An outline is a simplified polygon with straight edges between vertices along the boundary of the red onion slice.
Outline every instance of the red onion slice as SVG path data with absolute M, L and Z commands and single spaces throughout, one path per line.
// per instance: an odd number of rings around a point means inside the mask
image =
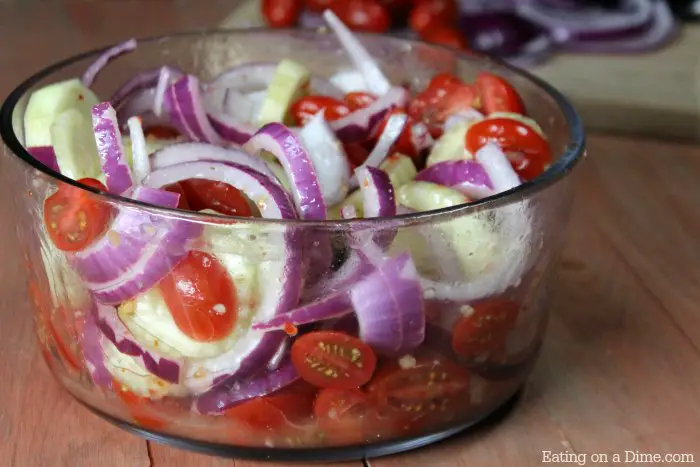
M 321 300 L 325 297 L 336 292 L 346 290 L 374 270 L 374 267 L 361 256 L 353 251 L 337 272 L 318 282 L 312 287 L 304 291 L 302 299 L 306 302 L 311 302 L 317 300 Z
M 327 206 L 332 206 L 343 201 L 347 195 L 349 189 L 350 167 L 347 157 L 341 144 L 325 120 L 323 110 L 313 117 L 309 121 L 298 134 L 299 139 L 307 151 L 317 175 L 323 198 Z
M 649 21 L 653 13 L 652 0 L 624 0 L 624 5 L 616 11 L 603 9 L 598 7 L 585 8 L 572 11 L 568 9 L 553 8 L 543 4 L 541 0 L 524 0 L 516 4 L 516 10 L 519 15 L 547 29 L 555 41 L 562 43 L 579 38 L 583 39 L 588 35 L 595 35 L 617 31 L 634 29 Z
M 213 80 L 206 85 L 206 89 L 219 89 L 223 88 L 243 93 L 266 90 L 270 83 L 279 63 L 271 62 L 258 62 L 239 65 L 224 71 Z M 342 91 L 330 83 L 327 79 L 312 75 L 310 83 L 311 93 L 342 99 L 344 95 Z
M 414 350 L 423 342 L 425 335 L 425 313 L 423 299 L 423 293 L 416 269 L 409 254 L 405 253 L 394 258 L 384 261 L 376 271 L 352 287 L 350 291 L 350 297 L 359 322 L 359 337 L 379 353 L 388 356 L 400 356 Z
M 292 185 L 292 194 L 301 218 L 307 220 L 324 220 L 326 216 L 326 206 L 316 171 L 309 155 L 297 137 L 287 128 L 283 125 L 278 123 L 269 123 L 262 127 L 244 146 L 244 150 L 252 154 L 256 154 L 260 151 L 264 150 L 274 155 L 282 165 Z
M 602 38 L 598 39 L 588 38 L 570 41 L 563 45 L 564 50 L 581 53 L 624 53 L 647 52 L 671 41 L 677 36 L 678 28 L 672 12 L 667 2 L 660 0 L 653 0 L 653 14 L 648 24 L 636 32 L 628 34 L 621 33 L 618 37 Z
M 240 123 L 231 117 L 220 113 L 209 113 L 208 118 L 214 130 L 226 141 L 239 145 L 245 144 L 255 133 L 255 129 L 252 125 L 245 123 Z
M 347 292 L 341 292 L 329 295 L 315 302 L 304 305 L 286 313 L 276 316 L 269 320 L 252 324 L 252 329 L 257 330 L 264 331 L 285 330 L 288 325 L 299 326 L 325 320 L 336 318 L 352 312 L 352 306 Z
M 94 383 L 98 386 L 108 388 L 112 381 L 112 377 L 104 363 L 104 355 L 100 341 L 102 334 L 98 327 L 94 309 L 85 315 L 86 316 L 81 335 L 80 342 L 82 354 L 85 361 L 86 367 Z
M 86 87 L 90 87 L 93 83 L 98 74 L 99 74 L 109 61 L 125 53 L 130 52 L 136 49 L 137 43 L 135 39 L 130 39 L 107 50 L 97 58 L 95 62 L 91 64 L 82 76 L 82 82 Z
M 184 126 L 188 129 L 188 133 L 194 140 L 209 142 L 214 144 L 223 145 L 224 141 L 222 139 L 212 126 L 205 112 L 201 94 L 199 80 L 195 77 L 191 75 L 185 75 L 170 86 L 170 92 L 166 94 L 166 100 L 170 97 L 176 106 L 170 108 L 171 116 L 175 116 L 174 120 Z
M 214 414 L 219 413 L 235 405 L 254 398 L 268 395 L 291 384 L 298 379 L 298 375 L 289 359 L 285 359 L 274 371 L 264 370 L 246 379 L 228 381 L 197 397 L 193 405 L 193 410 L 198 413 L 205 414 Z
M 60 173 L 60 169 L 58 165 L 55 152 L 52 146 L 37 146 L 25 148 L 36 160 L 50 169 Z
M 487 197 L 494 193 L 493 185 L 481 163 L 470 160 L 455 160 L 451 161 L 445 161 L 437 163 L 419 172 L 416 177 L 416 181 L 423 181 L 430 182 L 457 189 L 473 199 L 479 199 Z
M 152 374 L 166 381 L 176 384 L 180 382 L 181 369 L 184 365 L 184 360 L 174 360 L 170 358 L 166 358 L 146 349 L 136 341 L 129 330 L 118 316 L 117 311 L 114 307 L 103 305 L 97 305 L 96 319 L 97 325 L 102 332 L 115 346 L 122 353 L 136 358 L 138 363 L 148 370 Z
M 106 234 L 86 249 L 71 256 L 69 260 L 76 271 L 83 279 L 86 286 L 97 300 L 105 304 L 117 304 L 132 298 L 156 285 L 189 250 L 190 243 L 201 234 L 202 229 L 201 225 L 185 221 L 153 216 L 134 208 L 125 206 L 120 211 Z M 139 186 L 134 191 L 131 197 L 136 200 L 151 204 L 164 201 L 167 192 Z M 168 198 L 167 207 L 173 207 L 172 203 L 177 203 L 178 195 Z
M 161 75 L 167 70 L 168 75 L 174 79 L 177 79 L 184 74 L 179 68 L 168 66 L 161 67 L 137 74 L 127 81 L 114 92 L 110 98 L 110 102 L 117 111 L 122 104 L 137 92 L 147 89 L 156 87 Z
M 116 194 L 121 194 L 133 185 L 132 175 L 126 159 L 116 114 L 109 102 L 103 102 L 92 107 L 92 119 L 98 153 L 101 161 L 102 170 L 105 176 L 106 186 L 109 191 Z
M 402 133 L 409 117 L 404 113 L 390 115 L 385 127 L 376 144 L 366 160 L 362 165 L 369 167 L 378 167 L 388 156 L 391 149 Z
M 379 66 L 373 59 L 369 53 L 362 45 L 359 40 L 330 9 L 323 12 L 323 18 L 331 29 L 336 35 L 341 45 L 347 53 L 354 66 L 363 76 L 370 92 L 380 97 L 390 91 L 391 85 Z
M 138 184 L 147 177 L 150 171 L 150 167 L 149 156 L 145 137 L 141 123 L 140 117 L 132 117 L 128 119 L 127 124 L 132 145 L 132 157 L 133 175 L 134 181 Z
M 174 165 L 191 162 L 213 161 L 236 164 L 250 168 L 268 177 L 273 181 L 277 181 L 276 177 L 264 160 L 239 150 L 231 148 L 225 148 L 207 143 L 197 142 L 188 142 L 170 145 L 155 152 L 150 159 L 151 169 L 156 170 Z
M 396 215 L 396 204 L 393 187 L 389 177 L 384 171 L 375 167 L 367 166 L 369 167 L 359 167 L 356 172 L 363 200 L 363 213 L 365 218 L 376 217 L 392 217 Z
M 397 107 L 403 108 L 407 102 L 409 97 L 408 91 L 402 87 L 392 87 L 385 94 L 381 95 L 378 99 L 368 106 L 357 110 L 340 119 L 331 122 L 331 127 L 342 142 L 347 143 L 364 142 L 374 133 L 377 127 L 392 108 Z

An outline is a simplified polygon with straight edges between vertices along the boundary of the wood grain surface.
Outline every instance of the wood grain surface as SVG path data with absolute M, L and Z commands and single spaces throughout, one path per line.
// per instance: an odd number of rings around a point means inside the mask
M 589 157 L 575 172 L 577 196 L 565 250 L 553 290 L 552 317 L 543 353 L 516 409 L 497 424 L 439 445 L 403 455 L 367 461 L 372 467 L 517 466 L 541 465 L 541 451 L 622 454 L 627 450 L 656 453 L 692 453 L 700 463 L 700 185 L 700 147 L 620 137 L 599 136 L 590 138 Z M 37 351 L 14 226 L 12 173 L 4 156 L 0 160 L 0 450 L 2 467 L 128 467 L 137 466 L 198 467 L 278 465 L 225 460 L 188 453 L 144 441 L 104 423 L 71 400 L 50 376 Z M 0 94 L 5 95 L 14 84 L 49 61 L 133 35 L 148 35 L 217 24 L 236 2 L 207 0 L 201 3 L 171 0 L 100 2 L 71 0 L 48 2 L 26 1 L 0 5 L 0 31 L 4 44 L 0 49 Z

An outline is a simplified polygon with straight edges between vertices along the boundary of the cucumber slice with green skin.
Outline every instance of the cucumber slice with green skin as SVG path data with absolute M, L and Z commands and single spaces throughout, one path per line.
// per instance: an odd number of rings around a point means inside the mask
M 456 124 L 441 136 L 436 142 L 431 150 L 426 162 L 426 166 L 431 166 L 440 162 L 465 159 L 466 160 L 473 159 L 473 155 L 465 149 L 465 138 L 468 130 L 474 122 L 470 121 Z
M 397 153 L 389 157 L 380 165 L 380 169 L 384 170 L 388 175 L 395 190 L 399 187 L 414 180 L 417 174 L 417 170 L 413 161 L 409 156 Z M 342 219 L 341 212 L 343 207 L 350 205 L 354 207 L 358 217 L 363 217 L 362 202 L 362 195 L 360 190 L 355 190 L 342 202 L 330 208 L 328 214 L 329 219 Z
M 492 222 L 488 219 L 488 214 L 481 212 L 414 229 L 408 228 L 401 232 L 391 248 L 407 249 L 411 252 L 419 270 L 428 276 L 447 276 L 451 280 L 459 280 L 470 281 L 490 272 L 499 261 L 499 237 Z M 429 182 L 412 182 L 397 188 L 397 200 L 402 205 L 417 211 L 426 211 L 440 209 L 468 203 L 468 198 L 459 191 Z M 459 263 L 459 268 L 447 268 L 444 256 L 451 252 Z M 439 244 L 444 244 L 447 248 L 435 248 Z M 436 271 L 438 265 L 441 270 Z
M 74 180 L 78 180 L 87 177 L 99 179 L 102 174 L 101 166 L 93 131 L 91 119 L 78 108 L 69 108 L 57 116 L 50 127 L 50 137 L 56 156 L 57 163 L 62 174 Z
M 119 317 L 133 335 L 136 341 L 146 349 L 171 358 L 206 358 L 218 356 L 230 349 L 240 339 L 245 335 L 254 316 L 255 304 L 257 300 L 258 271 L 256 266 L 244 257 L 234 254 L 220 253 L 215 256 L 227 270 L 236 287 L 237 313 L 236 327 L 228 337 L 214 342 L 201 342 L 191 339 L 178 328 L 158 288 L 152 289 L 133 300 L 126 302 L 119 307 Z
M 310 73 L 308 69 L 296 62 L 285 59 L 280 62 L 266 91 L 265 96 L 259 111 L 258 120 L 258 125 L 261 126 L 268 123 L 277 122 L 283 123 L 286 119 L 289 108 L 293 102 L 308 92 L 310 81 Z
M 40 146 L 52 146 L 51 128 L 59 115 L 70 109 L 74 109 L 79 113 L 87 118 L 91 115 L 92 106 L 99 103 L 97 96 L 77 79 L 72 79 L 52 84 L 37 90 L 30 96 L 24 116 L 25 147 Z

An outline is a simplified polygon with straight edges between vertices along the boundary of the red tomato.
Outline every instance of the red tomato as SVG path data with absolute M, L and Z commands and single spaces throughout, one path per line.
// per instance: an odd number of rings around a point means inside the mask
M 177 183 L 171 184 L 164 187 L 166 191 L 177 193 L 180 195 L 178 202 L 177 208 L 183 210 L 192 210 L 190 206 L 184 189 L 181 183 Z
M 103 234 L 109 222 L 112 210 L 110 206 L 97 200 L 94 195 L 85 190 L 68 185 L 61 185 L 56 193 L 47 198 L 44 205 L 44 220 L 49 236 L 57 248 L 64 251 L 78 251 L 86 247 Z M 96 179 L 86 178 L 78 181 L 78 182 L 105 192 L 105 186 Z
M 290 113 L 298 125 L 304 125 L 315 115 L 320 111 L 324 110 L 324 116 L 327 121 L 332 121 L 344 117 L 350 113 L 350 109 L 343 101 L 327 96 L 317 95 L 303 97 L 292 104 L 290 109 Z
M 261 8 L 263 17 L 268 25 L 273 28 L 285 28 L 294 26 L 297 22 L 303 6 L 302 0 L 262 0 Z
M 275 432 L 292 428 L 295 425 L 305 421 L 311 416 L 313 402 L 316 390 L 305 382 L 298 382 L 286 388 L 267 396 L 253 399 L 226 410 L 225 415 L 241 423 L 250 428 Z
M 314 404 L 314 414 L 320 427 L 327 438 L 331 443 L 340 445 L 358 443 L 384 436 L 390 436 L 398 434 L 402 431 L 403 425 L 399 411 L 387 411 L 376 405 L 373 399 L 363 392 L 357 389 L 323 389 L 318 395 Z
M 409 24 L 412 29 L 419 34 L 430 27 L 441 26 L 451 26 L 456 23 L 458 15 L 457 6 L 454 0 L 417 0 L 415 5 L 410 14 L 409 19 Z
M 455 414 L 457 409 L 468 405 L 470 380 L 469 373 L 461 367 L 439 356 L 426 354 L 418 356 L 415 366 L 408 368 L 401 368 L 395 362 L 387 363 L 379 368 L 375 376 L 368 386 L 368 392 L 377 398 L 378 403 L 391 407 L 403 413 L 414 420 L 430 418 L 436 421 L 445 421 Z
M 160 290 L 178 328 L 189 337 L 200 342 L 209 342 L 222 339 L 230 334 L 237 320 L 237 302 L 235 285 L 222 264 L 214 257 L 204 252 L 192 251 L 159 283 Z
M 453 329 L 452 336 L 452 347 L 457 354 L 468 359 L 475 359 L 498 356 L 504 349 L 508 332 L 514 327 L 519 311 L 518 303 L 508 300 L 495 299 L 479 302 L 473 305 L 473 311 L 459 320 Z
M 321 13 L 325 10 L 330 8 L 334 0 L 306 0 L 305 3 L 307 9 L 313 12 Z
M 540 175 L 552 159 L 551 151 L 548 142 L 536 131 L 526 124 L 510 118 L 501 117 L 482 120 L 472 125 L 467 132 L 465 139 L 465 146 L 468 151 L 474 153 L 489 141 L 495 142 L 508 154 L 514 169 L 525 180 L 530 180 Z
M 483 110 L 486 114 L 497 112 L 508 112 L 524 114 L 525 110 L 522 100 L 516 90 L 504 79 L 496 75 L 486 72 L 481 72 L 476 79 L 476 86 L 481 102 Z
M 435 44 L 453 48 L 460 50 L 467 50 L 469 46 L 464 34 L 457 27 L 449 25 L 433 25 L 426 28 L 420 32 L 420 36 L 424 41 Z
M 48 330 L 54 342 L 57 351 L 62 361 L 75 370 L 80 370 L 82 366 L 80 358 L 76 354 L 58 331 L 50 317 L 48 318 L 47 323 Z M 61 314 L 63 319 L 68 318 L 66 312 L 62 309 L 60 309 L 55 312 Z M 69 332 L 69 339 L 73 339 L 73 342 L 77 342 L 77 336 L 70 334 L 75 334 Z
M 344 96 L 344 100 L 347 105 L 352 112 L 359 109 L 364 108 L 370 105 L 375 101 L 376 101 L 377 97 L 369 93 L 356 91 L 357 92 L 350 92 Z
M 192 211 L 199 211 L 205 209 L 211 209 L 224 215 L 244 217 L 250 217 L 254 214 L 245 196 L 238 190 L 229 184 L 203 179 L 189 179 L 178 183 L 185 194 L 186 201 Z
M 376 366 L 376 356 L 370 347 L 356 338 L 339 332 L 325 331 L 316 331 L 302 336 L 295 341 L 291 350 L 292 363 L 301 377 L 306 381 L 318 387 L 344 389 L 358 387 L 366 383 L 371 377 Z
M 151 136 L 155 138 L 162 139 L 175 139 L 180 137 L 180 133 L 176 129 L 165 126 L 161 126 L 153 125 L 155 126 L 150 126 L 144 129 L 144 134 L 147 136 Z
M 341 21 L 351 29 L 355 31 L 379 33 L 384 32 L 390 28 L 391 20 L 388 10 L 383 4 L 376 0 L 335 0 L 332 5 L 331 8 Z
M 360 143 L 349 143 L 344 145 L 344 150 L 352 168 L 354 169 L 363 164 L 366 160 L 369 155 L 369 151 Z
M 435 76 L 426 88 L 411 101 L 408 108 L 408 112 L 414 119 L 419 120 L 426 124 L 434 136 L 439 136 L 439 131 L 448 116 L 455 113 L 472 108 L 478 107 L 478 98 L 473 87 L 465 84 L 458 78 L 448 73 L 442 73 Z
M 168 424 L 157 413 L 150 400 L 146 398 L 137 395 L 131 391 L 117 380 L 113 378 L 112 385 L 113 389 L 118 398 L 126 405 L 132 417 L 137 424 L 144 428 L 154 430 L 162 430 Z

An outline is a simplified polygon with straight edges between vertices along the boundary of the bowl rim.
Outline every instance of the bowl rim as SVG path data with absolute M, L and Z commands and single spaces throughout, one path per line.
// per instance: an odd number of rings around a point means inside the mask
M 470 203 L 426 211 L 411 212 L 390 217 L 353 219 L 321 220 L 250 218 L 187 211 L 157 206 L 95 189 L 79 183 L 43 165 L 28 152 L 19 140 L 13 128 L 12 120 L 13 112 L 20 101 L 35 84 L 64 68 L 85 59 L 98 56 L 115 45 L 113 44 L 77 54 L 54 63 L 30 76 L 11 91 L 0 108 L 0 136 L 9 150 L 23 162 L 53 179 L 93 193 L 111 203 L 144 209 L 154 214 L 186 220 L 207 223 L 233 219 L 240 224 L 275 224 L 314 227 L 344 226 L 361 224 L 370 227 L 393 221 L 409 224 L 432 222 L 492 209 L 528 198 L 566 177 L 585 155 L 585 133 L 582 120 L 566 97 L 549 83 L 527 71 L 494 57 L 483 55 L 477 56 L 417 40 L 383 34 L 355 33 L 358 37 L 366 39 L 432 47 L 437 49 L 448 50 L 460 60 L 471 61 L 482 69 L 489 65 L 504 69 L 523 78 L 533 84 L 552 99 L 567 122 L 569 143 L 561 157 L 539 176 L 514 188 Z M 242 29 L 211 28 L 186 31 L 163 35 L 136 38 L 138 44 L 150 44 L 189 37 L 201 39 L 215 35 L 295 34 L 324 35 L 328 32 L 310 29 L 271 29 L 263 27 Z

